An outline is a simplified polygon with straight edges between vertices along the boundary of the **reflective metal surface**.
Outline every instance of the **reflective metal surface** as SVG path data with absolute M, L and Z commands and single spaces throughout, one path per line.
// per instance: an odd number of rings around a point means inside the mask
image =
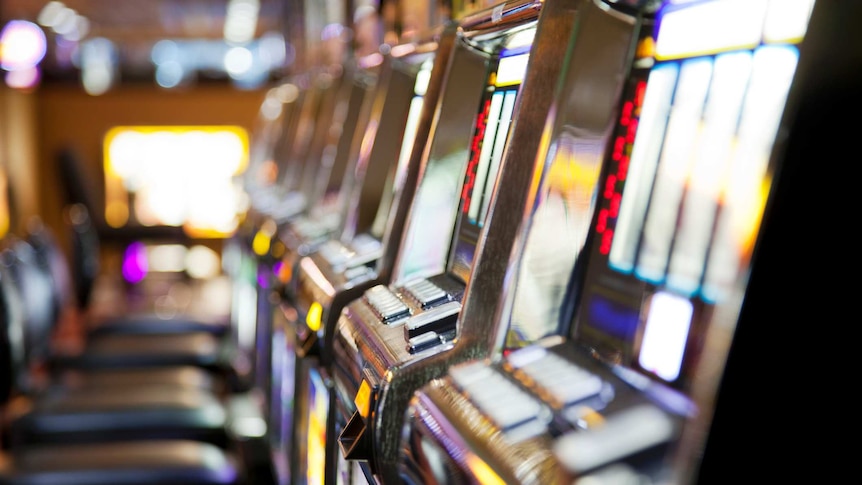
M 397 468 L 398 442 L 406 406 L 412 392 L 428 381 L 443 374 L 448 366 L 459 361 L 487 354 L 490 350 L 484 340 L 490 327 L 470 328 L 458 322 L 454 336 L 424 350 L 411 351 L 406 340 L 420 317 L 428 324 L 438 325 L 443 320 L 459 320 L 457 309 L 453 315 L 450 306 L 469 298 L 470 286 L 483 279 L 503 279 L 491 255 L 482 260 L 482 245 L 488 243 L 485 236 L 480 236 L 471 282 L 467 285 L 445 269 L 448 243 L 447 226 L 411 216 L 405 236 L 409 238 L 410 224 L 429 224 L 436 232 L 425 237 L 439 238 L 437 259 L 402 251 L 390 290 L 412 310 L 412 318 L 393 324 L 381 323 L 379 314 L 363 299 L 347 305 L 341 318 L 335 344 L 336 352 L 335 372 L 337 396 L 345 408 L 360 412 L 355 404 L 363 377 L 370 387 L 365 424 L 373 442 L 369 468 L 380 481 L 400 481 Z M 558 40 L 569 37 L 575 18 L 575 2 L 546 2 L 534 18 L 508 24 L 509 29 L 493 29 L 495 15 L 518 2 L 514 2 L 499 10 L 490 9 L 482 14 L 488 17 L 489 35 L 463 35 L 453 53 L 445 91 L 438 111 L 437 132 L 432 132 L 426 171 L 454 154 L 466 163 L 470 148 L 471 136 L 488 71 L 495 69 L 505 41 L 535 28 L 535 40 L 529 44 L 531 56 L 515 109 L 507 149 L 503 154 L 490 209 L 484 221 L 486 229 L 494 224 L 495 214 L 508 210 L 506 200 L 527 191 L 532 173 L 531 164 L 540 145 L 542 133 L 534 127 L 542 124 L 547 116 L 560 70 L 559 60 L 567 47 Z M 402 275 L 435 275 L 426 279 L 449 295 L 450 303 L 431 308 L 423 308 L 408 277 L 398 277 Z M 515 228 L 509 227 L 511 237 L 495 240 L 501 245 L 514 244 Z M 426 266 L 405 270 L 408 265 L 423 261 Z M 476 42 L 486 42 L 487 51 L 475 47 Z M 468 82 L 476 91 L 467 91 Z M 436 245 L 423 240 L 428 247 Z M 466 302 L 461 317 L 468 308 Z

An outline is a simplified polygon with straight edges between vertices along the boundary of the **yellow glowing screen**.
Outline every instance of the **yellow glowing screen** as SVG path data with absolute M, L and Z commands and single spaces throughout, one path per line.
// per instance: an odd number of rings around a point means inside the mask
M 200 237 L 218 237 L 231 233 L 237 225 L 238 192 L 231 180 L 244 171 L 248 162 L 249 143 L 246 129 L 235 126 L 118 126 L 109 130 L 104 140 L 104 165 L 106 197 L 105 218 L 112 227 L 121 227 L 133 222 L 146 226 L 163 225 L 182 226 L 193 235 Z

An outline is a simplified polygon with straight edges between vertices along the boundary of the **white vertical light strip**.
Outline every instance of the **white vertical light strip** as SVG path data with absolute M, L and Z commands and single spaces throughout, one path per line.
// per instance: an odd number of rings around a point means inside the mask
M 752 57 L 749 50 L 716 56 L 713 76 L 704 113 L 704 128 L 694 160 L 683 203 L 679 226 L 675 239 L 668 272 L 667 287 L 690 297 L 698 290 L 705 265 L 707 252 L 711 239 L 722 186 L 721 182 L 727 168 L 745 92 L 751 72 Z
M 402 143 L 399 153 L 399 159 L 397 165 L 396 173 L 397 186 L 401 186 L 401 181 L 412 153 L 413 146 L 417 132 L 419 120 L 424 102 L 424 96 L 416 95 L 411 101 L 406 122 Z
M 712 59 L 702 59 L 685 60 L 681 66 L 679 80 L 671 109 L 666 136 L 649 205 L 639 254 L 635 270 L 636 274 L 647 281 L 658 283 L 664 279 L 677 222 L 679 207 L 691 167 L 694 150 L 702 131 L 702 116 L 713 65 Z
M 494 149 L 494 141 L 497 136 L 497 131 L 499 126 L 500 112 L 503 102 L 504 94 L 500 92 L 496 92 L 492 96 L 491 102 L 486 122 L 484 135 L 478 163 L 473 172 L 474 182 L 470 196 L 470 205 L 468 209 L 468 216 L 473 223 L 476 223 L 479 211 L 481 205 L 479 200 L 482 193 L 476 189 L 484 186 L 484 178 L 487 174 L 487 168 L 491 160 Z
M 643 339 L 638 359 L 641 366 L 646 370 L 669 382 L 676 380 L 679 375 L 692 319 L 693 307 L 690 300 L 667 292 L 659 292 L 650 297 L 648 314 L 646 320 Z
M 237 319 L 237 324 L 236 333 L 238 346 L 242 349 L 251 349 L 255 347 L 255 342 L 257 311 L 257 291 L 253 283 L 243 281 L 238 283 L 238 309 L 236 313 Z
M 633 268 L 639 239 L 645 217 L 652 185 L 657 167 L 669 115 L 671 102 L 680 67 L 675 63 L 668 63 L 654 68 L 649 76 L 637 132 L 633 148 L 611 249 L 609 255 L 609 265 L 621 272 L 630 272 Z
M 481 192 L 482 196 L 481 207 L 477 222 L 481 227 L 487 213 L 490 203 L 493 187 L 496 181 L 496 176 L 501 162 L 503 150 L 507 141 L 512 119 L 517 91 L 509 91 L 505 92 L 505 97 L 494 146 L 494 150 L 487 176 L 485 178 L 483 190 Z M 477 187 L 479 183 L 477 179 Z
M 418 130 L 418 126 L 424 103 L 424 99 L 430 80 L 430 76 L 433 65 L 433 58 L 425 61 L 417 74 L 414 84 L 414 95 L 410 104 L 401 146 L 399 153 L 399 159 L 396 168 L 396 187 L 400 187 L 406 170 L 407 165 L 412 154 L 413 147 Z
M 725 183 L 723 198 L 724 206 L 719 218 L 707 268 L 703 292 L 705 300 L 718 301 L 731 290 L 752 250 L 768 190 L 766 171 L 772 148 L 798 61 L 798 52 L 794 47 L 776 46 L 765 46 L 754 52 L 751 83 L 746 96 L 737 137 L 737 141 Z

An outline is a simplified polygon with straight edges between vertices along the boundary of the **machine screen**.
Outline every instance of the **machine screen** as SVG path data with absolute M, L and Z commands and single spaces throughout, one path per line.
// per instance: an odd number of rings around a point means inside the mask
M 423 106 L 425 94 L 427 90 L 433 65 L 433 58 L 425 60 L 416 76 L 414 87 L 414 95 L 410 102 L 402 141 L 396 166 L 394 172 L 389 172 L 383 196 L 371 229 L 371 234 L 379 238 L 383 236 L 395 194 L 396 189 L 401 186 L 410 159 L 412 155 L 413 145 L 416 137 Z
M 469 154 L 470 137 L 476 114 L 476 100 L 481 92 L 487 72 L 487 59 L 483 56 L 477 56 L 469 49 L 455 49 L 448 72 L 447 85 L 457 86 L 461 89 L 443 89 L 436 111 L 434 126 L 431 136 L 428 158 L 425 162 L 404 232 L 402 246 L 393 270 L 392 281 L 400 281 L 415 277 L 420 278 L 442 273 L 445 269 L 456 218 L 461 185 Z
M 278 477 L 285 477 L 290 476 L 289 463 L 293 433 L 292 425 L 293 421 L 295 361 L 295 348 L 293 341 L 285 330 L 286 323 L 277 310 L 275 315 L 283 320 L 274 325 L 272 340 L 272 370 L 271 377 L 272 401 L 270 406 L 271 412 L 271 424 L 273 428 L 271 440 L 274 457 L 274 463 Z
M 309 380 L 309 409 L 307 437 L 307 483 L 324 483 L 326 455 L 325 451 L 326 443 L 326 425 L 329 408 L 329 392 L 318 369 L 311 367 L 308 374 Z
M 464 182 L 461 188 L 460 212 L 457 217 L 458 227 L 453 247 L 450 269 L 465 283 L 469 281 L 476 245 L 491 199 L 497 175 L 512 122 L 518 90 L 525 75 L 530 53 L 520 48 L 514 51 L 504 51 L 496 70 L 490 77 L 491 82 L 481 104 L 476 118 Z
M 749 261 L 760 225 L 771 178 L 770 156 L 798 59 L 798 48 L 784 37 L 781 41 L 766 36 L 763 25 L 776 25 L 775 9 L 761 8 L 762 16 L 745 28 L 745 35 L 706 29 L 697 46 L 686 45 L 678 29 L 710 24 L 717 16 L 733 14 L 722 9 L 734 2 L 703 2 L 663 12 L 656 41 L 655 64 L 645 78 L 635 80 L 627 95 L 617 131 L 617 141 L 599 203 L 595 232 L 594 258 L 588 265 L 582 303 L 573 329 L 579 339 L 605 357 L 683 389 L 691 384 L 687 371 L 694 369 L 719 307 L 732 309 L 729 296 L 745 283 Z M 798 42 L 803 31 L 790 36 Z
M 506 344 L 506 348 L 515 348 L 557 332 L 559 328 L 559 313 L 572 269 L 585 241 L 595 203 L 595 192 L 601 166 L 602 153 L 596 150 L 595 144 L 578 140 L 577 135 L 564 129 L 548 151 L 549 164 L 542 186 L 536 198 L 536 206 L 519 266 L 509 331 Z

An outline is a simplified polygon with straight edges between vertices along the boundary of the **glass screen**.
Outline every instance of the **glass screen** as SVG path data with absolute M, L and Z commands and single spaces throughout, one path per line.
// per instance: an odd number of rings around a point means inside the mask
M 457 235 L 453 245 L 451 271 L 467 284 L 469 279 L 476 246 L 481 228 L 490 203 L 496 178 L 510 130 L 518 89 L 524 78 L 529 57 L 529 52 L 519 51 L 515 53 L 505 52 L 499 61 L 498 68 L 490 77 L 491 83 L 482 101 L 475 125 L 465 177 L 461 190 Z
M 446 86 L 441 92 L 429 141 L 428 153 L 404 231 L 403 240 L 393 271 L 393 282 L 415 277 L 425 277 L 442 273 L 445 269 L 456 218 L 461 185 L 469 153 L 472 129 L 475 120 L 477 104 L 485 87 L 488 74 L 488 60 L 484 53 L 478 53 L 471 48 L 458 44 L 452 54 L 447 72 Z
M 546 122 L 547 150 L 537 154 L 537 163 L 530 188 L 532 206 L 523 224 L 525 233 L 517 248 L 519 256 L 515 269 L 512 289 L 506 297 L 502 329 L 506 330 L 503 352 L 525 346 L 551 335 L 559 335 L 568 330 L 569 319 L 567 302 L 573 270 L 583 274 L 584 261 L 588 259 L 591 229 L 601 199 L 616 197 L 607 188 L 618 174 L 610 175 L 606 184 L 600 183 L 607 166 L 621 158 L 626 138 L 634 135 L 632 96 L 643 95 L 635 91 L 630 70 L 652 57 L 647 46 L 653 45 L 652 19 L 641 21 L 608 15 L 603 12 L 595 16 L 588 12 L 576 41 L 569 48 L 568 57 L 555 101 Z M 625 126 L 621 133 L 614 129 L 617 124 Z M 599 53 L 594 47 L 599 44 L 604 46 Z
M 288 329 L 289 322 L 282 312 L 277 308 L 274 313 L 272 344 L 272 370 L 271 375 L 272 385 L 270 426 L 273 428 L 271 438 L 274 465 L 281 484 L 286 482 L 287 477 L 291 476 L 289 461 L 292 451 L 294 398 L 295 390 L 295 374 L 296 358 L 294 341 Z
M 326 425 L 329 406 L 329 392 L 318 369 L 312 367 L 309 371 L 309 415 L 307 439 L 307 483 L 324 483 L 326 454 L 325 450 L 326 444 Z
M 395 170 L 388 173 L 383 196 L 371 228 L 371 234 L 381 239 L 384 233 L 389 214 L 397 189 L 402 186 L 407 166 L 412 155 L 413 147 L 416 137 L 425 97 L 433 65 L 433 57 L 423 62 L 416 76 L 414 87 L 414 95 L 410 102 L 402 141 Z
M 536 208 L 530 222 L 530 228 L 519 265 L 509 332 L 506 344 L 507 348 L 518 347 L 558 331 L 560 310 L 570 275 L 588 230 L 595 203 L 595 192 L 601 166 L 601 153 L 594 144 L 578 140 L 576 134 L 564 129 L 548 150 L 548 170 L 536 199 Z

